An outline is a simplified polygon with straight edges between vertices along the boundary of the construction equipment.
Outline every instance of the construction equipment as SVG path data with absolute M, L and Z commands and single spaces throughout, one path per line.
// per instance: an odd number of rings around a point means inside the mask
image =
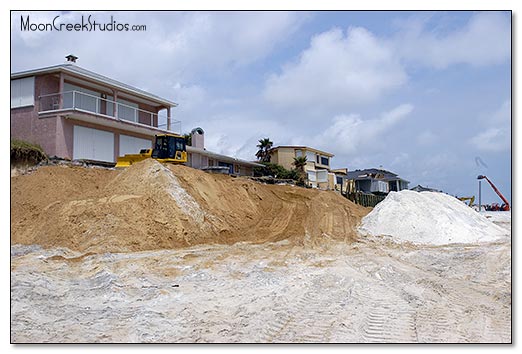
M 137 154 L 127 154 L 117 158 L 116 168 L 124 168 L 148 158 L 156 159 L 159 162 L 174 163 L 178 164 L 187 162 L 186 142 L 183 136 L 173 134 L 155 135 L 155 143 L 153 149 L 143 149 Z
M 475 200 L 475 196 L 470 196 L 472 197 L 460 197 L 456 198 L 459 199 L 461 201 L 466 202 L 464 201 L 469 201 L 468 205 L 471 207 L 473 204 Z
M 506 198 L 505 198 L 492 182 L 484 175 L 480 175 L 476 178 L 480 180 L 482 179 L 486 179 L 486 181 L 490 184 L 493 189 L 502 200 L 504 203 L 504 207 L 503 205 L 500 209 L 504 211 L 509 211 L 510 209 L 510 205 Z

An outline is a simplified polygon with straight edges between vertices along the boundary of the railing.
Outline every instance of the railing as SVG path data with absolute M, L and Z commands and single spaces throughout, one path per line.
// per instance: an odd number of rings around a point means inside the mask
M 357 204 L 360 205 L 367 207 L 374 207 L 379 203 L 385 199 L 385 196 L 376 195 L 363 193 L 361 192 L 357 192 L 353 193 L 347 193 L 346 196 L 348 199 Z
M 78 91 L 66 91 L 66 92 L 43 95 L 39 96 L 39 113 L 55 111 L 60 109 L 60 98 L 62 101 L 62 105 L 61 109 L 71 109 L 93 113 L 113 118 L 121 119 L 156 127 L 167 124 L 159 124 L 160 120 L 164 121 L 168 120 L 166 114 L 159 114 L 144 110 L 119 102 Z M 114 111 L 115 106 L 117 113 L 117 117 L 115 116 Z M 174 124 L 182 123 L 178 121 L 173 121 Z

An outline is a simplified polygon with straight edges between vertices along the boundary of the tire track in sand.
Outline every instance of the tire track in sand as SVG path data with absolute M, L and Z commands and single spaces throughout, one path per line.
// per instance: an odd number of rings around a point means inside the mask
M 268 323 L 263 332 L 263 337 L 262 342 L 297 343 L 324 343 L 332 341 L 332 334 L 337 331 L 342 324 L 339 320 L 339 313 L 341 310 L 341 304 L 346 302 L 346 298 L 351 292 L 349 288 L 342 286 L 333 286 L 339 283 L 338 279 L 330 275 L 320 275 L 315 278 L 305 286 L 305 291 L 303 295 L 297 298 L 279 304 L 272 310 L 276 312 L 276 320 Z

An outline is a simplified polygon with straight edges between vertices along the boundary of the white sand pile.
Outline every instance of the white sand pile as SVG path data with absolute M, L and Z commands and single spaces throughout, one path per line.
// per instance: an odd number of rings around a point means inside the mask
M 362 224 L 359 229 L 360 233 L 378 236 L 391 236 L 395 242 L 408 241 L 414 243 L 440 245 L 454 243 L 470 243 L 495 241 L 510 236 L 508 232 L 490 221 L 452 196 L 436 192 L 419 192 L 404 190 L 400 192 L 391 192 L 386 199 L 377 205 L 374 210 L 362 219 Z

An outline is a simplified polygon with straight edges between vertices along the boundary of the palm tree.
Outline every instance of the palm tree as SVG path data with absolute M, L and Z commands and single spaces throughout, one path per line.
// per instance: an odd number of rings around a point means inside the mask
M 256 156 L 260 162 L 270 162 L 270 154 L 269 150 L 273 147 L 273 142 L 268 138 L 264 138 L 259 140 L 259 144 L 257 146 L 259 149 L 256 154 Z
M 300 156 L 298 157 L 294 157 L 294 160 L 292 164 L 295 166 L 295 170 L 297 171 L 299 178 L 297 182 L 297 185 L 304 185 L 306 177 L 305 179 L 306 174 L 305 173 L 304 168 L 307 164 L 307 157 L 305 156 Z
M 300 156 L 298 157 L 294 157 L 294 160 L 292 164 L 294 165 L 296 170 L 300 171 L 304 171 L 304 167 L 306 166 L 307 162 L 307 157 L 305 156 Z

